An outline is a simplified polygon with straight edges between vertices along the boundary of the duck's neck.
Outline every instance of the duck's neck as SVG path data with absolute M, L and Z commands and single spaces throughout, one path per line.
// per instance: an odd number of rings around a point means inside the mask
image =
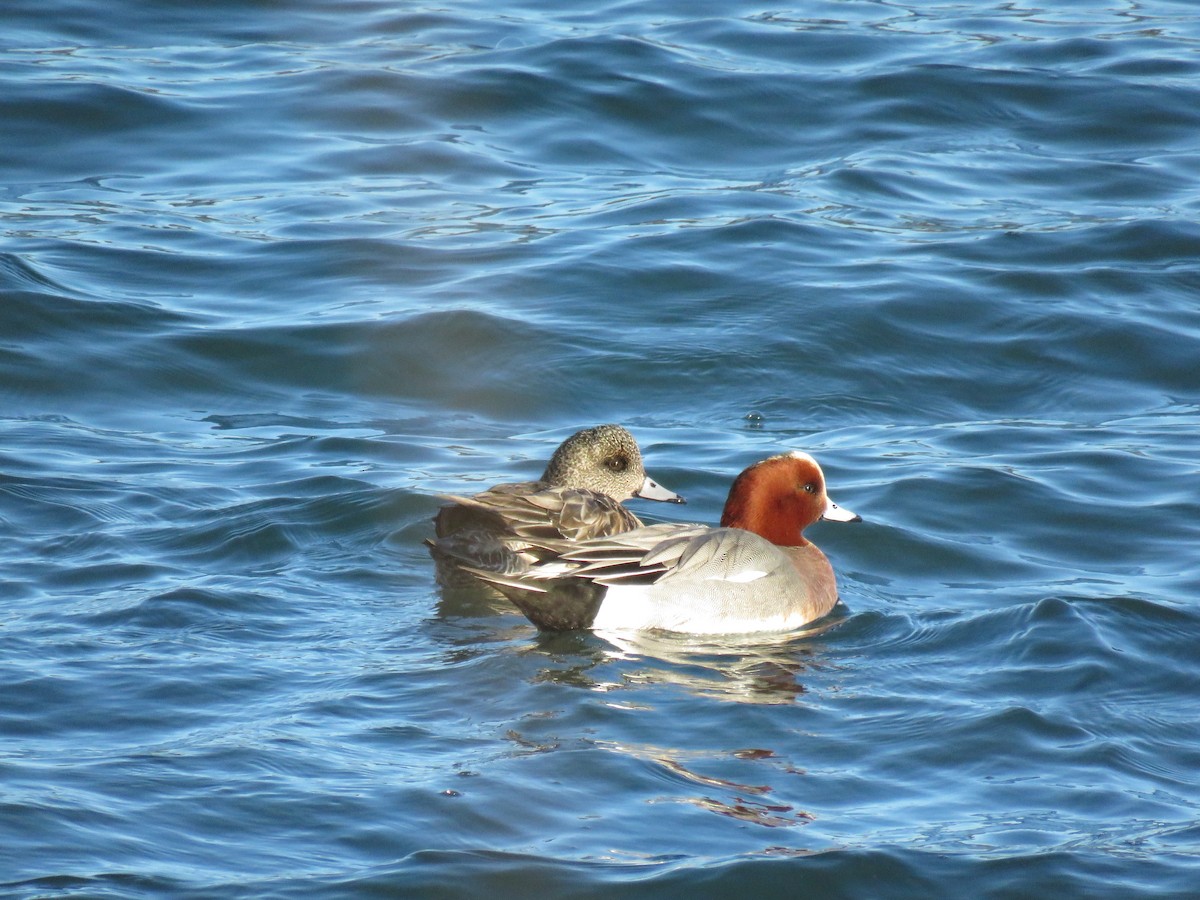
M 810 544 L 801 534 L 796 511 L 790 502 L 791 490 L 781 492 L 762 489 L 761 485 L 754 483 L 762 480 L 760 474 L 751 469 L 736 478 L 720 520 L 723 527 L 733 527 L 751 531 L 780 546 L 791 547 L 806 547 Z

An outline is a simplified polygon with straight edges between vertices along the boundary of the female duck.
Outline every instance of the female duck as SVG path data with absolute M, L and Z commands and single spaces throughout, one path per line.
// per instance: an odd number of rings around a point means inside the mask
M 828 613 L 837 601 L 835 575 L 825 555 L 801 534 L 807 526 L 820 519 L 845 522 L 860 521 L 860 517 L 835 505 L 827 496 L 823 472 L 809 454 L 794 452 L 765 459 L 742 472 L 732 485 L 718 529 L 699 525 L 655 525 L 582 542 L 515 575 L 475 572 L 510 598 L 535 625 L 546 630 L 589 629 L 657 629 L 702 634 L 792 631 Z
M 611 535 L 642 527 L 642 522 L 621 504 L 634 497 L 684 504 L 683 497 L 660 486 L 646 474 L 639 447 L 630 432 L 621 426 L 609 424 L 578 431 L 557 448 L 539 481 L 501 484 L 470 497 L 451 496 L 434 518 L 436 539 L 426 541 L 436 562 L 439 582 L 445 585 L 458 585 L 475 580 L 463 570 L 477 569 L 510 574 L 517 573 L 552 553 L 549 547 L 564 549 L 572 542 Z

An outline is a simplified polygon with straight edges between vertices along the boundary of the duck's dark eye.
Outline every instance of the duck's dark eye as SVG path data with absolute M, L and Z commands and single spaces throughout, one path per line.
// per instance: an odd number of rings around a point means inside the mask
M 623 472 L 627 470 L 629 465 L 629 459 L 624 455 L 618 454 L 607 458 L 605 462 L 608 468 L 614 472 Z

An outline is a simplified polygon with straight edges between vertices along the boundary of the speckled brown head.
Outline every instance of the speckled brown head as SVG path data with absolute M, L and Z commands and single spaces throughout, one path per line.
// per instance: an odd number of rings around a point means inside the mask
M 639 447 L 630 432 L 618 425 L 609 424 L 581 430 L 566 440 L 555 452 L 540 480 L 551 486 L 587 489 L 607 494 L 621 502 L 634 497 L 683 503 L 683 498 L 657 484 L 646 475 Z

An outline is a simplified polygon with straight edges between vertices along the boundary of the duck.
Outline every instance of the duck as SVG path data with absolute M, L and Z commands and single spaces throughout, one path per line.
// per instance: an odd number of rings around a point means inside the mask
M 619 424 L 604 424 L 575 432 L 554 451 L 541 477 L 535 481 L 499 484 L 472 496 L 445 495 L 446 502 L 434 516 L 435 538 L 424 541 L 436 563 L 437 581 L 444 586 L 461 587 L 479 583 L 471 569 L 509 575 L 525 572 L 529 566 L 576 543 L 644 527 L 642 521 L 622 504 L 634 498 L 681 504 L 687 502 L 681 495 L 660 485 L 646 473 L 640 448 L 632 434 Z
M 474 571 L 476 575 L 508 597 L 532 623 L 542 630 L 642 631 L 653 630 L 708 635 L 794 631 L 828 614 L 838 601 L 835 573 L 825 554 L 805 537 L 803 531 L 816 521 L 859 522 L 862 518 L 830 500 L 822 468 L 808 452 L 793 451 L 762 459 L 740 473 L 731 486 L 718 527 L 679 523 L 656 524 L 574 543 L 516 573 Z

